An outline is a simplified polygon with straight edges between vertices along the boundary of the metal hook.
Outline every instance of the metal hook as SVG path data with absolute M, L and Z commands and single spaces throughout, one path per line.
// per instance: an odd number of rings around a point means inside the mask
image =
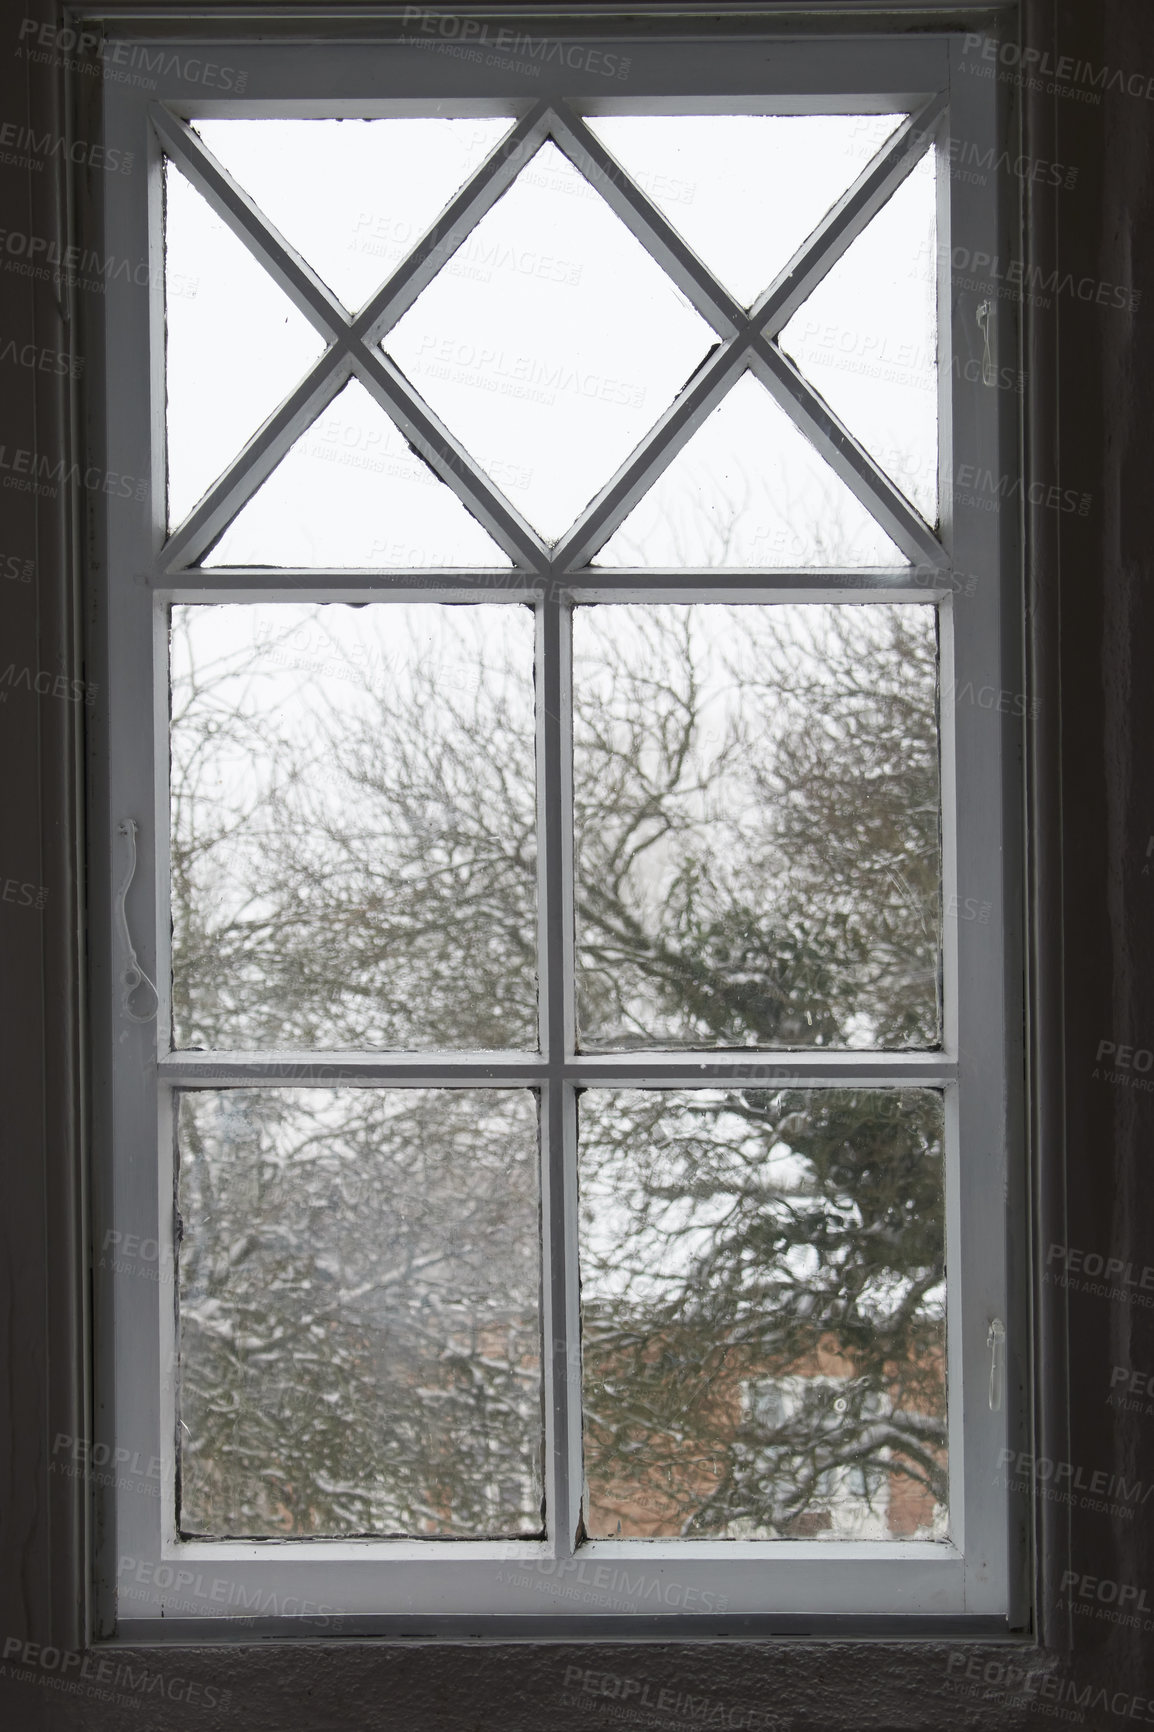
M 987 1334 L 987 1345 L 991 1355 L 990 1375 L 988 1400 L 990 1410 L 996 1412 L 1001 1410 L 1003 1402 L 1004 1382 L 1004 1345 L 1006 1337 L 1005 1324 L 996 1318 L 990 1321 Z
M 135 1024 L 145 1024 L 153 1020 L 159 1008 L 159 996 L 155 985 L 140 965 L 131 937 L 126 910 L 127 896 L 135 875 L 137 857 L 136 852 L 137 825 L 134 819 L 123 819 L 118 827 L 120 833 L 128 836 L 130 853 L 127 872 L 117 894 L 118 912 L 127 959 L 127 964 L 121 976 L 122 988 L 122 1009 L 125 1016 Z M 130 1006 L 131 997 L 141 985 L 146 985 L 153 995 L 153 1009 L 145 1015 L 135 1015 Z
M 982 381 L 986 386 L 991 387 L 997 384 L 997 374 L 992 355 L 990 327 L 993 314 L 993 303 L 986 299 L 978 306 L 976 315 L 978 324 L 983 333 L 984 347 L 982 366 Z

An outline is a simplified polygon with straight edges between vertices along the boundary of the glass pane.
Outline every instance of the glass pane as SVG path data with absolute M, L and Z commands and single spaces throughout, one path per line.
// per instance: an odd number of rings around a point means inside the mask
M 284 237 L 352 312 L 366 302 L 510 129 L 509 119 L 481 117 L 464 119 L 393 117 L 384 119 L 211 119 L 192 123 L 211 151 Z
M 578 1024 L 585 1050 L 644 1047 L 923 1048 L 939 1044 L 940 868 L 936 629 L 932 605 L 612 605 L 579 608 L 574 619 L 574 752 Z
M 586 1526 L 591 1538 L 942 1539 L 948 1533 L 942 1097 L 931 1090 L 749 1089 L 731 1091 L 586 1091 L 578 1105 Z
M 864 165 L 905 117 L 900 115 L 766 116 L 765 115 L 589 116 L 587 124 L 699 256 L 743 305 L 749 306 L 775 278 L 861 172 Z
M 170 528 L 182 522 L 217 477 L 323 353 L 324 342 L 232 232 L 170 162 L 165 167 L 166 364 L 168 463 L 168 521 Z
M 180 1527 L 185 1534 L 293 1537 L 358 1534 L 480 1537 L 539 1533 L 543 1523 L 536 1104 L 527 1091 L 341 1090 L 308 1087 L 194 1092 L 179 1097 Z
M 905 557 L 759 382 L 746 372 L 680 450 L 592 562 L 601 567 L 739 567 L 743 568 L 907 566 Z
M 476 228 L 469 249 L 456 257 L 489 273 L 478 281 L 444 268 L 384 340 L 384 345 L 436 412 L 480 461 L 482 451 L 528 479 L 516 503 L 544 537 L 558 539 L 649 430 L 717 339 L 602 199 L 552 144 L 546 144 Z
M 937 523 L 937 436 L 936 193 L 935 154 L 930 151 L 842 256 L 782 331 L 779 343 L 848 428 L 907 495 L 928 523 Z
M 377 568 L 510 567 L 511 561 L 426 463 L 416 455 L 396 426 L 358 381 L 351 381 L 298 440 L 205 557 L 203 565 Z
M 532 612 L 522 605 L 330 604 L 175 606 L 172 615 L 172 881 L 174 1042 L 178 1047 L 231 1048 L 536 1048 L 536 842 Z

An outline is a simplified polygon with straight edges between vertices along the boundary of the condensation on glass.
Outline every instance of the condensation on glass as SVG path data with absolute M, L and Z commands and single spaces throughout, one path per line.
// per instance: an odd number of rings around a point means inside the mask
M 543 1525 L 541 1346 L 539 1312 L 537 1101 L 528 1090 L 246 1088 L 181 1094 L 178 1119 L 180 1531 L 186 1535 L 309 1537 L 359 1535 L 475 1538 L 538 1535 Z
M 585 1524 L 591 1538 L 902 1540 L 945 1538 L 948 1510 L 942 1095 L 929 1089 L 775 1089 L 750 1085 L 721 1090 L 586 1090 L 578 1100 Z
M 285 603 L 176 606 L 172 611 L 171 730 L 173 1033 L 177 1048 L 535 1049 L 537 1044 L 536 834 L 532 612 L 522 605 Z
M 574 769 L 578 1020 L 580 1044 L 587 1049 L 655 1047 L 932 1048 L 940 1043 L 941 862 L 936 619 L 932 605 L 722 604 L 608 604 L 576 609 L 574 621 Z

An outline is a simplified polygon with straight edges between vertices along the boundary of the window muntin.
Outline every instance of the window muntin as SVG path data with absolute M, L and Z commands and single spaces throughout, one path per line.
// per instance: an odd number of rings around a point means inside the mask
M 537 676 L 543 687 L 560 694 L 558 713 L 539 715 L 539 774 L 542 785 L 541 824 L 546 968 L 541 993 L 547 1046 L 537 1069 L 517 1057 L 489 1067 L 489 1083 L 503 1070 L 503 1080 L 542 1080 L 542 1125 L 546 1154 L 544 1203 L 552 1223 L 573 1221 L 577 1197 L 572 1193 L 575 1089 L 606 1088 L 614 1078 L 652 1083 L 657 1073 L 674 1074 L 662 1054 L 653 1055 L 645 1075 L 614 1055 L 585 1063 L 564 1038 L 573 1016 L 563 971 L 573 963 L 566 954 L 567 938 L 563 896 L 565 835 L 556 818 L 564 805 L 568 717 L 568 622 L 571 605 L 613 600 L 614 592 L 599 572 L 581 562 L 595 552 L 607 526 L 618 522 L 668 464 L 671 452 L 686 441 L 744 372 L 751 372 L 759 385 L 773 396 L 830 462 L 832 472 L 867 502 L 882 531 L 900 545 L 908 563 L 904 570 L 894 563 L 889 596 L 881 572 L 871 573 L 867 581 L 878 601 L 896 599 L 891 583 L 900 575 L 904 599 L 937 602 L 945 629 L 943 649 L 950 667 L 955 648 L 949 598 L 953 586 L 947 581 L 925 584 L 926 576 L 948 579 L 949 563 L 927 528 L 905 504 L 898 489 L 872 463 L 864 447 L 844 443 L 825 405 L 784 364 L 771 343 L 762 343 L 746 325 L 727 336 L 722 329 L 723 339 L 663 420 L 656 437 L 644 443 L 552 551 L 552 560 L 528 523 L 486 482 L 479 466 L 454 441 L 450 432 L 424 413 L 405 382 L 358 349 L 355 373 L 393 413 L 406 438 L 415 438 L 422 453 L 520 569 L 530 575 L 549 567 L 551 587 L 534 598 L 538 617 Z M 207 554 L 211 562 L 214 538 L 265 477 L 275 473 L 277 462 L 314 416 L 330 387 L 306 378 L 264 428 L 240 465 L 234 464 L 169 541 L 163 559 L 168 582 L 157 586 L 157 603 L 204 600 L 206 578 L 189 590 L 190 563 Z M 557 1395 L 551 1415 L 552 1433 L 547 1478 L 555 1495 L 551 1506 L 557 1517 L 546 1549 L 561 1545 L 563 1557 L 572 1542 L 579 1464 L 573 1453 L 571 1341 L 575 1339 L 571 1315 L 575 1301 L 572 1259 L 558 1269 L 557 1244 L 546 1231 L 547 1374 Z M 946 931 L 945 1046 L 941 1054 L 915 1055 L 920 1062 L 880 1060 L 866 1074 L 895 1088 L 914 1082 L 942 1082 L 947 1106 L 947 1141 L 952 1143 L 953 1185 L 957 1186 L 958 1113 L 956 1047 L 956 1008 L 950 1002 L 950 983 L 956 980 L 956 935 Z M 244 1077 L 271 1085 L 289 1068 L 276 1058 L 236 1052 L 206 1054 L 203 1062 L 194 1054 L 161 1055 L 162 1090 L 195 1084 L 198 1071 L 228 1075 L 235 1083 Z M 839 1588 L 813 1589 L 816 1582 L 796 1541 L 788 1544 L 796 1563 L 784 1604 L 825 1604 L 828 1592 L 836 1603 Z M 682 286 L 699 310 L 711 313 L 723 325 L 737 325 L 724 296 L 691 265 Z M 345 1054 L 337 1065 L 348 1080 L 356 1070 L 379 1085 L 388 1073 L 410 1087 L 416 1084 L 421 1069 L 406 1062 L 384 1068 L 369 1056 Z M 758 1559 L 760 1572 L 779 1554 L 756 1541 L 752 1553 L 739 1541 L 726 1548 L 750 1604 L 766 1604 L 761 1586 L 750 1595 L 751 1578 L 739 1567 L 741 1558 Z M 923 1603 L 920 1567 L 913 1558 L 929 1563 L 929 1555 L 916 1549 L 917 1542 L 906 1549 L 910 1568 L 903 1588 L 894 1577 L 894 1603 L 902 1607 Z M 789 304 L 804 277 L 815 273 L 815 264 L 802 260 L 790 283 L 780 285 L 768 326 L 804 302 L 804 296 Z M 388 1607 L 390 1592 L 368 1591 L 362 1586 L 339 1597 L 341 1605 L 354 1611 Z M 435 1569 L 409 1569 L 406 1592 L 423 1591 L 430 1607 L 446 1604 L 432 1585 Z M 569 112 L 557 117 L 556 144 L 575 131 L 586 152 L 581 166 L 597 171 L 598 154 L 581 135 Z M 229 591 L 243 597 L 246 575 L 240 564 L 219 566 L 216 600 Z M 631 223 L 636 233 L 638 202 L 633 191 L 623 180 L 602 183 L 615 205 L 632 213 Z M 813 571 L 811 595 L 837 595 L 837 570 L 818 566 Z M 296 281 L 297 298 L 311 299 L 314 323 L 327 323 L 335 333 L 329 307 L 322 307 L 314 289 Z M 331 567 L 317 565 L 317 583 L 334 599 L 342 581 L 347 589 L 349 573 L 326 576 Z M 934 1557 L 948 1568 L 959 1559 L 960 1526 L 949 1543 L 932 1548 Z M 813 1078 L 816 1069 L 792 1051 L 789 1056 L 790 1080 L 796 1084 Z M 675 240 L 653 223 L 658 252 L 665 260 L 680 258 Z M 822 1086 L 830 1086 L 851 1073 L 822 1057 Z M 461 1087 L 475 1075 L 467 1058 L 454 1066 L 453 1087 Z M 172 122 L 162 118 L 158 126 L 172 152 L 183 156 L 181 143 L 173 139 Z M 408 278 L 407 295 L 423 267 L 411 254 L 400 273 Z M 541 1579 L 531 1581 L 525 1604 L 534 1610 L 542 1607 Z M 946 726 L 944 742 L 945 763 L 952 768 L 953 728 Z M 352 1559 L 325 1556 L 322 1563 L 340 1573 Z M 947 892 L 957 867 L 947 845 L 945 885 Z M 438 1067 L 440 1084 L 447 1080 L 443 1059 L 425 1067 L 423 1081 Z M 921 590 L 909 588 L 908 565 L 916 563 Z M 239 226 L 253 239 L 251 218 L 233 211 Z M 976 1482 L 970 1474 L 968 1516 L 974 1516 Z M 405 1569 L 415 1560 L 393 1547 L 391 1554 Z M 601 1541 L 587 1547 L 591 1556 L 609 1556 Z M 241 1555 L 227 1546 L 211 1555 L 236 1560 Z M 271 601 L 273 593 L 263 573 L 249 572 L 248 583 L 257 574 Z M 840 600 L 852 599 L 846 588 L 860 595 L 860 584 L 843 585 Z M 686 1550 L 680 1551 L 689 1572 L 699 1568 Z M 187 1555 L 209 1557 L 210 1551 L 193 1544 Z M 724 1071 L 727 1059 L 715 1056 L 709 1068 Z M 749 569 L 756 575 L 775 568 L 772 561 Z M 519 1570 L 528 1559 L 524 1550 L 513 1554 Z M 409 575 L 424 562 L 410 559 L 404 563 Z M 467 1597 L 471 1571 L 458 1578 Z M 568 571 L 569 585 L 557 581 L 557 571 Z M 875 1567 L 885 1568 L 883 1552 L 875 1553 Z M 794 574 L 807 564 L 801 560 L 797 566 L 779 568 Z M 758 592 L 747 584 L 744 592 L 752 601 Z M 278 259 L 282 281 L 287 271 L 283 257 Z M 513 600 L 508 587 L 502 586 L 502 600 Z M 689 1086 L 699 1080 L 686 1073 L 683 1081 Z M 956 1294 L 950 1301 L 956 1316 L 959 1302 Z M 550 1602 L 563 1609 L 564 1595 Z M 368 330 L 373 320 L 362 319 L 362 329 Z M 265 1551 L 269 1565 L 280 1565 Z M 435 1555 L 426 1546 L 425 1560 Z M 955 1367 L 960 1349 L 954 1345 Z M 716 562 L 702 559 L 702 567 Z M 971 1518 L 971 1534 L 978 1527 Z

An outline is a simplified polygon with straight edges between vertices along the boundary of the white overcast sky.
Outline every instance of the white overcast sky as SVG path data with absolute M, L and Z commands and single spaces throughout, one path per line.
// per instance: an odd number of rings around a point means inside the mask
M 648 431 L 718 339 L 673 283 L 554 144 L 546 142 L 384 340 L 384 347 L 451 430 L 547 541 L 558 538 Z M 205 143 L 352 312 L 371 296 L 508 129 L 503 119 L 199 120 Z M 900 121 L 900 116 L 616 116 L 591 119 L 593 130 L 738 300 L 747 305 L 763 290 Z M 750 376 L 744 377 L 603 550 L 604 565 L 905 564 L 903 558 Z M 927 156 L 785 328 L 781 345 L 931 521 L 936 516 L 936 367 L 933 288 L 926 262 L 935 258 L 933 159 Z M 170 517 L 177 524 L 322 352 L 323 340 L 175 167 L 167 171 L 168 351 Z M 418 460 L 369 394 L 354 382 L 320 416 L 217 545 L 208 564 L 507 567 L 507 558 Z

